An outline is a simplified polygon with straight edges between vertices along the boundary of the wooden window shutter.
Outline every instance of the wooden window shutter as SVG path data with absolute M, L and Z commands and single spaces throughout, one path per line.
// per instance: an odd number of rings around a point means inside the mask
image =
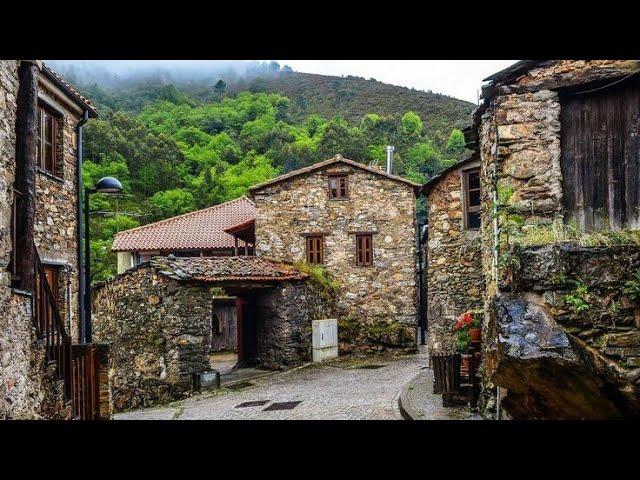
M 373 251 L 372 240 L 373 236 L 370 234 L 356 234 L 356 250 L 355 254 L 356 258 L 356 266 L 369 266 L 373 265 Z
M 306 236 L 306 257 L 308 263 L 319 264 L 323 263 L 323 236 Z

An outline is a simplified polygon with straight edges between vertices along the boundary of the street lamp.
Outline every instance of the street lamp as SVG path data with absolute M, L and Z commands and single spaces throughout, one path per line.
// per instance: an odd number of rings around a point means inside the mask
M 85 234 L 85 249 L 84 272 L 84 342 L 89 344 L 92 340 L 91 301 L 91 270 L 90 247 L 90 229 L 89 220 L 90 216 L 89 205 L 89 198 L 91 193 L 117 194 L 122 193 L 123 188 L 121 182 L 113 177 L 104 177 L 98 181 L 93 189 L 85 188 L 84 193 L 84 212 Z

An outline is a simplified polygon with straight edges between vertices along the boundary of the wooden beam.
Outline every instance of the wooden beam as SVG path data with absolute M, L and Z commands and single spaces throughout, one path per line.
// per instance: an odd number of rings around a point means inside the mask
M 23 194 L 22 201 L 22 211 L 18 213 L 22 216 L 22 228 L 16 232 L 18 245 L 20 245 L 18 258 L 14 259 L 20 279 L 19 288 L 25 291 L 33 292 L 35 288 L 34 273 L 35 258 L 34 243 L 34 227 L 36 200 L 35 195 L 36 160 L 37 110 L 39 68 L 36 62 L 23 60 L 20 64 L 18 73 L 19 79 L 19 86 L 17 98 L 16 133 L 16 164 L 15 187 Z

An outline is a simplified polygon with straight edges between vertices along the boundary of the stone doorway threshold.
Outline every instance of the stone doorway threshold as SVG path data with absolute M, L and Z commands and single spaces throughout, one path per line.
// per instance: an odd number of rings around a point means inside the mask
M 211 368 L 220 372 L 221 376 L 229 373 L 235 369 L 238 361 L 238 356 L 236 352 L 230 351 L 222 351 L 220 352 L 215 352 L 209 355 L 209 363 Z

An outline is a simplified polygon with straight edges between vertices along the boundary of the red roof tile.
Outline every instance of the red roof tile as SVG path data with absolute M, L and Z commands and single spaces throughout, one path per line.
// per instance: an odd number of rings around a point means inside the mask
M 234 281 L 276 281 L 299 280 L 307 278 L 307 274 L 300 271 L 291 265 L 272 261 L 263 257 L 249 256 L 223 257 L 158 257 L 151 258 L 151 266 L 159 270 L 161 274 L 183 281 L 217 282 Z
M 234 248 L 234 237 L 224 230 L 254 219 L 256 211 L 255 204 L 245 196 L 201 210 L 185 214 L 117 233 L 114 239 L 112 247 L 112 251 L 146 251 L 165 250 L 174 251 L 195 249 L 200 250 Z

